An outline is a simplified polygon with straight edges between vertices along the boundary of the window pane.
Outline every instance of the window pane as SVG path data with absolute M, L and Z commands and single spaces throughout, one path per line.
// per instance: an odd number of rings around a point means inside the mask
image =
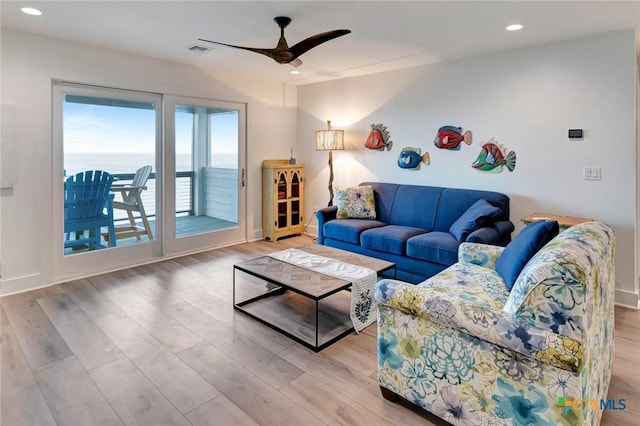
M 239 120 L 238 111 L 232 111 L 224 110 L 210 113 L 210 137 L 209 141 L 210 145 L 210 159 L 209 166 L 216 167 L 238 169 L 238 147 L 239 131 L 238 124 Z
M 184 216 L 192 213 L 192 192 L 191 194 L 193 171 L 193 146 L 195 117 L 192 108 L 186 108 L 176 109 L 175 120 L 175 145 L 176 195 L 176 214 L 179 216 Z
M 117 246 L 152 240 L 154 234 L 155 198 L 155 175 L 150 173 L 141 188 L 133 189 L 132 184 L 137 170 L 147 166 L 155 166 L 156 126 L 156 103 L 138 102 L 115 98 L 84 96 L 66 93 L 63 106 L 63 161 L 65 188 L 65 255 L 108 247 L 108 227 L 104 221 L 94 225 L 89 219 L 108 214 L 110 203 L 106 202 L 101 210 L 98 205 L 99 200 L 77 200 L 84 189 L 72 183 L 77 181 L 76 174 L 81 173 L 83 181 L 96 175 L 88 172 L 98 170 L 112 174 L 115 184 L 108 192 L 114 193 L 113 206 L 113 224 L 118 231 L 116 240 L 111 243 Z M 147 217 L 152 221 L 147 226 L 144 221 Z M 85 183 L 86 188 L 92 187 Z
M 177 105 L 175 110 L 176 130 L 176 238 L 235 227 L 238 225 L 238 175 L 239 111 L 223 109 L 184 105 Z

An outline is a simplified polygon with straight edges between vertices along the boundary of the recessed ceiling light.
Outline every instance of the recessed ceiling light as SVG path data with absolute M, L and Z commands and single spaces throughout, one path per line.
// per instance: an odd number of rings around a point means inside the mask
M 289 72 L 291 73 L 289 74 L 296 75 L 300 74 L 300 71 L 296 70 L 293 70 Z
M 41 14 L 43 13 L 39 10 L 34 8 L 27 7 L 23 7 L 25 8 L 21 8 L 21 11 L 26 14 L 37 16 L 43 15 Z
M 524 26 L 520 24 L 513 24 L 506 27 L 507 32 L 508 31 L 517 31 L 523 29 Z

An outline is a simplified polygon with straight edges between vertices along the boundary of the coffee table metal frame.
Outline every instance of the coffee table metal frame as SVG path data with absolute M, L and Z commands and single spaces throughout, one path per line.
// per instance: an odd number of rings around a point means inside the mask
M 263 274 L 255 272 L 242 265 L 270 256 L 263 256 L 258 258 L 239 263 L 234 265 L 233 276 L 233 300 L 234 308 L 263 324 L 279 332 L 313 351 L 318 352 L 353 332 L 354 330 L 353 326 L 343 332 L 320 344 L 319 339 L 319 302 L 328 297 L 341 291 L 350 290 L 352 283 L 348 281 L 337 279 L 336 280 L 345 283 L 332 288 L 326 292 L 319 295 L 313 295 L 298 288 L 283 283 L 276 277 L 267 276 Z M 244 308 L 245 306 L 262 299 L 274 296 L 282 295 L 287 289 L 312 300 L 315 302 L 315 344 L 310 343 L 302 338 L 256 315 Z M 240 302 L 236 303 L 236 271 L 240 271 L 275 285 L 278 287 L 259 295 Z M 396 266 L 393 262 L 388 262 L 390 265 L 377 271 L 378 275 L 389 270 L 393 269 L 393 276 L 395 279 L 395 270 Z M 296 268 L 305 269 L 295 265 L 289 264 L 292 268 Z M 276 262 L 283 262 L 274 258 L 269 258 Z M 323 275 L 317 272 L 308 271 L 308 272 Z

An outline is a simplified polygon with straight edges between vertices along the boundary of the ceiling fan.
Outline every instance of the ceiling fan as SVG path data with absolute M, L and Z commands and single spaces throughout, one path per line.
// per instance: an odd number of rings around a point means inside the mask
M 292 20 L 288 17 L 281 16 L 273 19 L 280 26 L 281 34 L 276 47 L 272 49 L 244 47 L 203 39 L 198 39 L 201 41 L 250 51 L 264 55 L 269 57 L 281 64 L 290 64 L 295 67 L 299 67 L 302 63 L 299 56 L 317 46 L 332 39 L 351 33 L 350 30 L 344 29 L 334 30 L 314 35 L 298 43 L 291 47 L 289 47 L 284 36 L 284 30 Z

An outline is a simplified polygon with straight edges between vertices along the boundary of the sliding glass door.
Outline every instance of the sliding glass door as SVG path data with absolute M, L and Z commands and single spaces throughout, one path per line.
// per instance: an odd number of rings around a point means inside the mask
M 246 241 L 245 184 L 246 108 L 244 104 L 197 99 L 57 82 L 53 86 L 53 157 L 51 227 L 54 242 L 53 277 L 57 281 L 148 261 L 166 256 L 199 251 Z
M 162 220 L 161 187 L 161 113 L 162 97 L 155 94 L 58 82 L 53 85 L 53 125 L 52 228 L 54 237 L 54 277 L 59 278 L 78 275 L 84 271 L 97 270 L 135 261 L 144 261 L 161 255 L 161 227 Z
M 166 182 L 165 211 L 175 212 L 175 217 L 167 218 L 165 231 L 165 250 L 169 254 L 193 251 L 212 246 L 221 246 L 246 241 L 245 220 L 245 110 L 245 104 L 169 96 L 164 100 L 165 114 L 165 134 L 166 176 L 176 176 Z

